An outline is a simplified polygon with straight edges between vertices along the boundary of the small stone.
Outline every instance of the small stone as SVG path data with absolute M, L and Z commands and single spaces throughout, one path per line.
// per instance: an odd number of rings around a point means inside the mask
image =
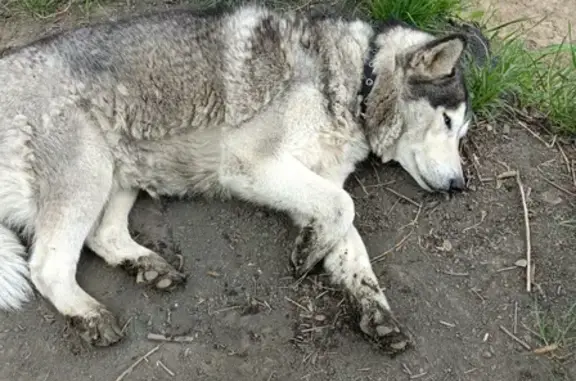
M 503 129 L 503 133 L 507 135 L 510 133 L 510 125 L 508 124 L 504 124 Z
M 447 252 L 451 251 L 453 247 L 450 241 L 446 239 L 443 242 L 442 247 L 440 249 Z
M 544 192 L 543 192 L 541 196 L 542 201 L 552 205 L 557 205 L 561 203 L 563 201 L 561 197 L 555 191 L 551 190 L 548 191 Z
M 326 320 L 326 316 L 322 314 L 317 314 L 319 315 L 315 315 L 314 318 L 317 321 L 322 322 Z
M 486 358 L 488 359 L 493 357 L 492 353 L 489 351 L 485 351 L 482 353 L 482 357 Z
M 519 267 L 523 267 L 523 268 L 527 267 L 527 260 L 525 259 L 520 259 L 515 262 L 515 266 Z

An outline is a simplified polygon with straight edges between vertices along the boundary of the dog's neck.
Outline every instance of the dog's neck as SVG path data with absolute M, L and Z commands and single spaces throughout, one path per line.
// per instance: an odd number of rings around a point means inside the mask
M 370 39 L 369 44 L 369 52 L 364 64 L 362 80 L 362 84 L 358 94 L 360 98 L 360 117 L 363 118 L 366 111 L 366 102 L 369 95 L 374 85 L 376 78 L 376 74 L 374 70 L 374 59 L 378 50 L 375 41 L 377 37 L 376 31 Z

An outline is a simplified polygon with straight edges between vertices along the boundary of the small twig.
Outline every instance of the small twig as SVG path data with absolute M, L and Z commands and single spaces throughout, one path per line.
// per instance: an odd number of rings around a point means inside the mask
M 386 190 L 400 198 L 412 204 L 417 207 L 420 207 L 421 205 L 422 204 L 418 203 L 410 198 L 396 191 L 391 188 L 387 187 L 385 187 Z
M 177 260 L 178 258 L 179 264 L 177 268 L 178 271 L 182 271 L 184 263 L 184 257 L 181 255 L 177 254 L 176 256 Z
M 332 326 L 330 325 L 326 325 L 322 326 L 313 327 L 305 329 L 304 329 L 300 331 L 301 333 L 316 332 L 320 331 L 326 328 L 330 328 Z
M 354 176 L 355 180 L 356 180 L 365 194 L 365 195 L 369 195 L 369 194 L 366 188 L 360 179 L 355 175 Z
M 150 356 L 157 351 L 160 347 L 160 345 L 158 345 L 144 355 L 138 359 L 120 375 L 115 381 L 120 381 L 122 380 L 129 374 L 142 362 L 146 360 Z
M 169 342 L 188 343 L 194 341 L 194 337 L 190 336 L 167 336 L 160 334 L 152 333 L 148 333 L 147 338 L 148 340 L 155 341 Z
M 447 322 L 440 320 L 439 323 L 450 328 L 452 328 L 456 327 L 456 325 L 452 323 Z
M 554 344 L 547 345 L 543 347 L 539 348 L 533 350 L 533 353 L 540 355 L 544 354 L 557 350 L 559 346 L 558 345 L 557 343 L 552 343 Z
M 566 154 L 561 145 L 557 140 L 556 142 L 556 146 L 557 146 L 566 165 L 568 175 L 572 175 L 571 167 L 570 162 Z
M 527 263 L 526 268 L 526 289 L 529 293 L 531 290 L 531 247 L 530 228 L 528 207 L 526 202 L 526 198 L 523 186 L 519 175 L 521 174 L 517 173 L 516 179 L 521 195 L 523 209 L 524 215 L 525 228 L 526 242 L 526 259 Z
M 469 230 L 477 227 L 481 225 L 484 221 L 487 215 L 487 212 L 485 211 L 481 211 L 481 218 L 479 222 L 463 229 L 462 231 L 463 233 Z
M 395 246 L 379 255 L 374 258 L 369 262 L 374 263 L 375 263 L 381 260 L 388 254 L 392 252 L 401 246 L 413 232 L 414 231 L 410 231 L 407 235 L 402 238 Z
M 307 308 L 293 300 L 288 297 L 285 296 L 285 300 L 286 300 L 296 306 L 300 308 L 308 313 L 312 312 Z
M 486 180 L 481 174 L 475 155 L 473 154 L 467 144 L 464 144 L 463 147 L 464 151 L 471 161 L 477 176 L 478 180 L 481 182 L 485 182 Z M 468 140 L 472 143 L 473 144 L 472 140 Z
M 498 327 L 506 334 L 515 341 L 521 345 L 526 349 L 530 351 L 533 349 L 527 343 L 520 339 L 504 327 L 501 325 Z
M 511 171 L 506 171 L 498 175 L 494 178 L 495 177 L 487 177 L 482 179 L 483 182 L 488 182 L 496 180 L 501 180 L 514 177 L 517 175 L 517 171 L 513 170 L 509 170 Z
M 422 373 L 414 375 L 412 375 L 409 377 L 411 380 L 420 378 L 425 376 L 426 374 L 427 376 L 427 372 L 422 372 Z
M 516 300 L 515 305 L 514 312 L 514 316 L 513 333 L 516 334 L 517 334 L 517 330 L 518 316 L 518 303 Z
M 172 377 L 176 376 L 174 375 L 176 374 L 172 371 L 164 364 L 159 360 L 156 362 L 157 366 L 160 366 L 164 370 Z
M 134 317 L 130 317 L 126 322 L 121 329 L 121 333 L 124 334 L 130 323 L 132 322 L 133 318 Z
M 507 267 L 496 270 L 496 272 L 500 273 L 501 272 L 509 271 L 514 270 L 518 268 L 518 266 L 509 266 L 511 267 Z
M 212 316 L 220 313 L 229 311 L 242 308 L 242 306 L 236 305 L 234 306 L 227 307 L 214 311 L 210 312 L 209 315 Z
M 533 335 L 540 340 L 544 341 L 544 338 L 539 334 L 525 325 L 524 323 L 521 323 L 522 327 L 527 331 Z
M 537 139 L 547 147 L 550 148 L 549 144 L 536 133 L 531 129 L 524 123 L 522 121 L 518 121 L 519 125 L 529 132 L 529 133 Z
M 443 271 L 441 272 L 447 275 L 461 277 L 465 277 L 469 276 L 469 273 L 467 272 L 460 273 L 456 272 L 448 271 Z
M 576 197 L 576 193 L 570 191 L 555 183 L 547 178 L 544 174 L 542 170 L 538 167 L 538 170 L 541 174 L 542 179 L 551 185 L 567 194 L 572 195 L 570 196 Z
M 572 160 L 571 163 L 571 172 L 573 184 L 576 188 L 576 160 Z

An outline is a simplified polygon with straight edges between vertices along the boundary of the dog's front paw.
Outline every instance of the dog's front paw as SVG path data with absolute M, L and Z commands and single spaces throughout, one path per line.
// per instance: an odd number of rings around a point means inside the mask
M 390 311 L 384 307 L 375 303 L 363 310 L 360 323 L 360 327 L 363 333 L 367 335 L 371 341 L 386 353 L 393 356 L 403 352 L 410 346 L 410 339 L 402 330 Z
M 70 325 L 73 327 L 82 339 L 92 345 L 96 346 L 105 347 L 114 344 L 122 339 L 124 335 L 115 316 L 110 312 L 101 306 L 95 313 L 88 317 L 74 316 L 69 318 Z
M 157 254 L 156 253 L 140 257 L 135 260 L 125 264 L 128 270 L 136 274 L 137 283 L 143 283 L 151 285 L 160 290 L 168 291 L 174 289 L 179 285 L 184 284 L 186 280 L 186 276 L 182 273 L 178 271 L 164 259 Z

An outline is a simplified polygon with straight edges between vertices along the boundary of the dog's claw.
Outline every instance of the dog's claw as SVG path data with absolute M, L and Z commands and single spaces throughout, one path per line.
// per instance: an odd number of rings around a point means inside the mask
M 378 309 L 375 311 L 366 311 L 363 315 L 360 324 L 361 329 L 370 339 L 373 342 L 386 353 L 390 355 L 395 355 L 405 351 L 410 346 L 410 339 L 402 331 L 393 317 L 391 312 L 381 307 L 372 307 Z
M 112 313 L 102 307 L 95 316 L 87 317 L 74 316 L 69 318 L 70 324 L 78 333 L 82 339 L 92 345 L 96 346 L 105 347 L 114 344 L 122 339 L 124 335 L 116 318 Z
M 186 277 L 184 274 L 178 271 L 161 257 L 155 253 L 150 255 L 144 256 L 125 264 L 129 271 L 136 271 L 137 275 L 136 278 L 138 283 L 144 283 L 153 285 L 160 290 L 170 290 L 181 284 L 185 283 Z

